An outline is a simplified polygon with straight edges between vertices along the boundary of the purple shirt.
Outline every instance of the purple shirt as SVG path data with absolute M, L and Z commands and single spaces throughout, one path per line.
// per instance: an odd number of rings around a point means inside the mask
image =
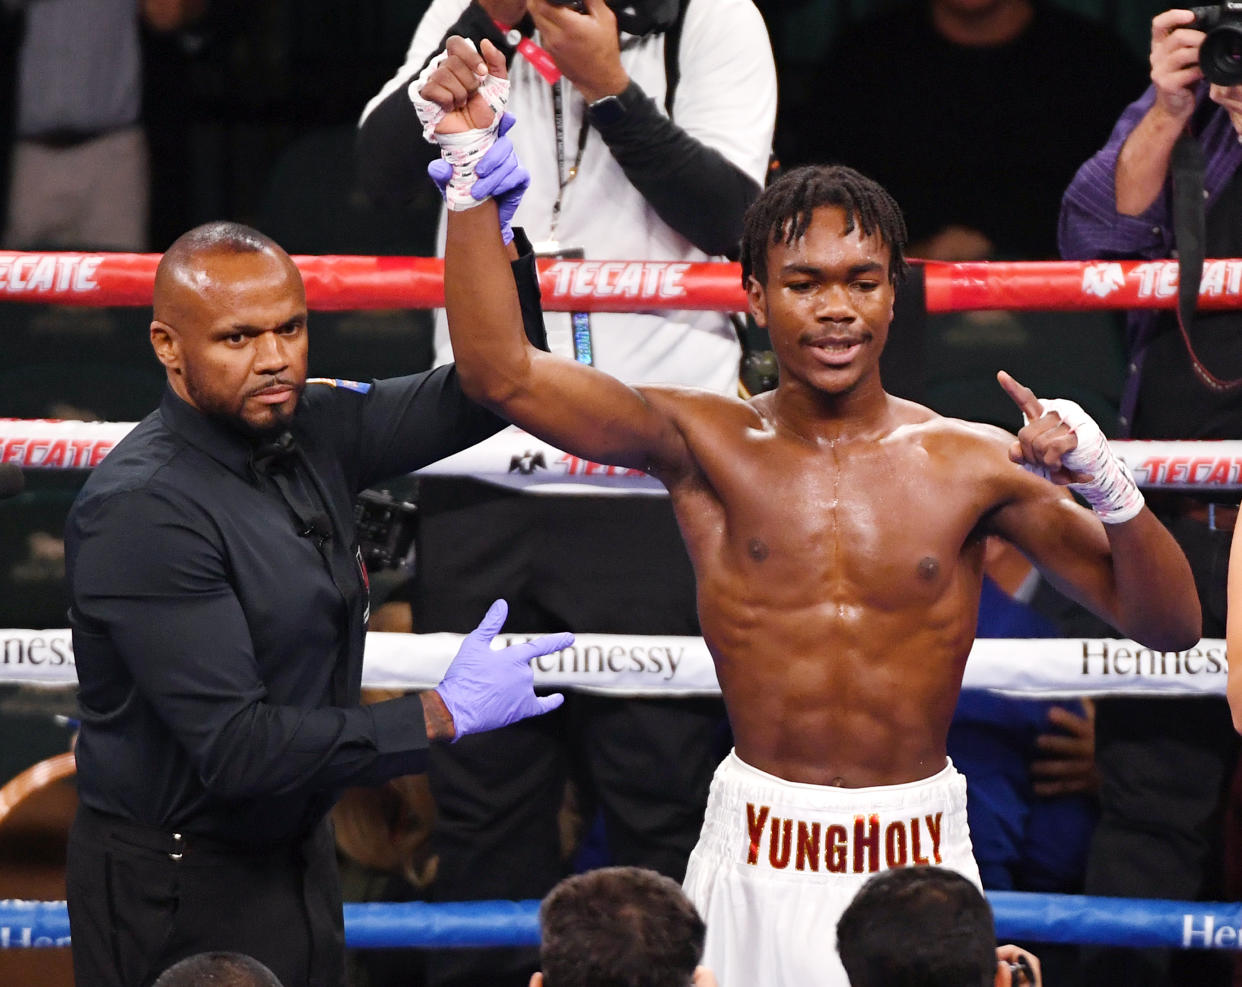
M 1064 259 L 1160 259 L 1175 256 L 1170 179 L 1152 205 L 1139 216 L 1124 216 L 1116 210 L 1115 171 L 1122 146 L 1156 100 L 1155 86 L 1149 86 L 1145 93 L 1122 113 L 1106 145 L 1082 165 L 1063 196 L 1059 220 L 1058 247 Z M 1242 163 L 1242 146 L 1226 111 L 1215 104 L 1199 134 L 1205 157 L 1206 208 L 1210 207 Z M 1119 422 L 1122 434 L 1128 436 L 1136 405 L 1143 358 L 1160 313 L 1157 309 L 1133 309 L 1126 316 L 1130 354 Z M 1197 99 L 1199 107 L 1208 99 L 1208 86 L 1202 83 Z

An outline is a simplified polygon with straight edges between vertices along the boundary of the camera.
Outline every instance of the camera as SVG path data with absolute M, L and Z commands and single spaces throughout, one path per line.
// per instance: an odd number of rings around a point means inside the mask
M 1188 27 L 1206 32 L 1200 49 L 1199 63 L 1205 78 L 1210 82 L 1225 86 L 1242 84 L 1242 2 L 1222 2 L 1215 5 L 1189 8 L 1196 18 Z
M 387 569 L 408 568 L 412 565 L 413 546 L 416 530 L 417 508 L 415 504 L 406 501 L 394 499 L 388 491 L 363 490 L 359 495 L 354 511 L 359 547 L 368 572 L 372 573 Z
M 569 7 L 580 13 L 587 13 L 584 0 L 549 0 L 549 2 L 555 5 Z

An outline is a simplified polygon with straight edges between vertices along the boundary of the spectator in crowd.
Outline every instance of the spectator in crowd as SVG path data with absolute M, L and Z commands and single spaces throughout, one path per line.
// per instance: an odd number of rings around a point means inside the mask
M 715 979 L 709 970 L 699 964 L 704 949 L 705 923 L 678 883 L 649 869 L 612 865 L 562 879 L 544 899 L 540 907 L 541 945 L 539 954 L 541 971 L 531 976 L 531 987 L 715 987 Z
M 215 223 L 193 229 L 174 242 L 157 266 L 150 338 L 169 382 L 160 408 L 125 436 L 92 472 L 70 511 L 65 531 L 81 726 L 76 750 L 79 807 L 68 839 L 66 881 L 76 981 L 94 987 L 145 987 L 169 964 L 201 950 L 238 950 L 261 960 L 289 986 L 344 987 L 345 973 L 341 894 L 328 811 L 341 789 L 423 770 L 431 741 L 456 739 L 556 707 L 560 696 L 535 697 L 529 660 L 573 641 L 566 633 L 492 652 L 507 610 L 499 599 L 460 649 L 436 690 L 359 706 L 363 646 L 369 612 L 369 584 L 358 546 L 352 505 L 360 489 L 447 456 L 497 431 L 503 423 L 464 397 L 452 367 L 367 383 L 306 379 L 307 313 L 303 279 L 287 254 L 268 237 L 237 223 Z M 515 268 L 525 294 L 538 293 L 530 256 Z M 529 330 L 541 339 L 534 313 Z
M 837 949 L 849 977 L 849 987 L 1009 987 L 1013 985 L 1042 983 L 1039 960 L 1032 954 L 1012 946 L 996 947 L 993 917 L 989 904 L 976 886 L 957 873 L 936 865 L 885 871 L 868 880 L 845 909 L 836 925 Z
M 1204 33 L 1191 28 L 1192 12 L 1171 8 L 1151 20 L 1151 85 L 1122 113 L 1105 146 L 1082 165 L 1063 196 L 1059 233 L 1061 253 L 1068 259 L 1151 259 L 1172 257 L 1179 248 L 1172 163 L 1179 138 L 1189 159 L 1198 149 L 1204 165 L 1184 172 L 1191 202 L 1183 222 L 1203 222 L 1205 257 L 1242 257 L 1242 86 L 1208 83 L 1198 62 Z M 1238 743 L 1225 701 L 1219 698 L 1106 698 L 1097 703 L 1097 760 L 1101 777 L 1101 815 L 1089 857 L 1085 888 L 1088 894 L 1210 900 L 1222 896 L 1222 809 L 1237 759 Z M 1237 312 L 1201 313 L 1184 327 L 1172 309 L 1142 309 L 1128 314 L 1129 361 L 1119 421 L 1123 436 L 1139 439 L 1226 439 L 1242 435 L 1242 316 Z M 1195 573 L 1207 637 L 1221 637 L 1226 631 L 1226 571 L 1237 514 L 1237 494 L 1153 492 L 1150 505 L 1184 549 Z M 1091 949 L 1083 966 L 1087 983 L 1107 979 L 1134 985 L 1224 983 L 1226 962 L 1220 955 Z
M 13 149 L 4 246 L 13 249 L 69 247 L 136 251 L 147 250 L 150 189 L 147 140 L 142 123 L 142 25 L 162 33 L 175 32 L 203 15 L 208 0 L 2 0 L 5 6 L 24 13 L 16 82 L 16 142 Z
M 743 213 L 765 182 L 776 107 L 775 67 L 762 18 L 750 0 L 584 0 L 585 13 L 545 0 L 434 0 L 415 34 L 406 63 L 364 111 L 359 134 L 361 174 L 377 196 L 409 196 L 436 148 L 425 141 L 406 89 L 451 34 L 495 43 L 510 65 L 510 105 L 521 122 L 509 135 L 532 172 L 533 183 L 515 218 L 542 250 L 602 259 L 697 261 L 736 254 Z M 722 704 L 715 699 L 626 699 L 577 693 L 560 715 L 433 751 L 430 777 L 439 813 L 434 840 L 439 866 L 434 893 L 443 900 L 542 897 L 566 871 L 556 821 L 568 772 L 577 778 L 587 820 L 600 808 L 611 863 L 648 867 L 679 880 L 698 834 L 712 771 L 728 743 Z M 596 633 L 698 635 L 692 572 L 667 498 L 618 495 L 616 489 L 573 487 L 536 495 L 468 479 L 427 478 L 420 484 L 418 566 L 413 589 L 413 626 L 420 632 L 464 630 L 479 600 L 494 598 L 497 579 L 505 584 L 513 626 L 532 632 L 567 628 Z M 740 349 L 737 331 L 723 312 L 669 310 L 637 313 L 548 313 L 551 348 L 631 382 L 691 385 L 723 394 L 737 393 Z M 482 956 L 459 950 L 431 955 L 432 983 L 524 985 L 535 965 L 534 951 Z M 437 318 L 437 363 L 452 358 L 443 314 Z M 554 65 L 558 83 L 539 71 L 540 47 Z
M 261 962 L 244 954 L 232 952 L 206 952 L 195 954 L 175 963 L 161 974 L 152 987 L 282 987 L 280 980 Z
M 769 186 L 747 213 L 741 266 L 751 315 L 771 333 L 782 376 L 777 389 L 747 401 L 683 388 L 630 387 L 594 369 L 527 345 L 501 245 L 525 177 L 506 138 L 497 143 L 504 86 L 504 57 L 486 41 L 481 56 L 462 38 L 449 38 L 447 57 L 417 89 L 425 125 L 453 145 L 445 152 L 450 199 L 444 287 L 458 369 L 467 390 L 536 435 L 579 456 L 649 472 L 668 487 L 698 575 L 700 614 L 733 728 L 735 748 L 714 775 L 702 834 L 688 864 L 685 888 L 709 925 L 705 961 L 730 986 L 764 981 L 840 983 L 814 932 L 875 870 L 941 861 L 978 881 L 965 819 L 965 784 L 945 756 L 945 739 L 975 627 L 986 535 L 1008 539 L 1101 616 L 1157 649 L 1188 647 L 1199 635 L 1198 603 L 1185 559 L 1091 419 L 1071 402 L 1044 402 L 1003 372 L 997 381 L 1029 421 L 1015 438 L 998 429 L 949 420 L 885 393 L 877 367 L 893 314 L 894 285 L 903 270 L 904 227 L 897 206 L 878 184 L 843 166 L 796 169 Z M 1094 509 L 1081 508 L 1058 483 L 1079 492 Z

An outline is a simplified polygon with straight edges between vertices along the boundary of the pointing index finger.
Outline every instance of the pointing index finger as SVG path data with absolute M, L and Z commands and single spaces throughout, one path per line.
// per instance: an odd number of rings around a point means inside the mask
M 1042 404 L 1031 389 L 1020 383 L 1004 370 L 997 372 L 997 378 L 1000 385 L 1026 417 L 1028 421 L 1033 421 L 1043 416 Z

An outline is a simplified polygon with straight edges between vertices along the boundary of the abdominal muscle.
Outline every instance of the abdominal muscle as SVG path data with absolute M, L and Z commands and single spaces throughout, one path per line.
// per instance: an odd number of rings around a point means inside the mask
M 971 604 L 912 608 L 898 613 L 857 609 L 847 617 L 833 605 L 783 612 L 752 613 L 744 625 L 699 600 L 704 636 L 711 648 L 733 731 L 737 755 L 748 764 L 789 781 L 854 788 L 906 783 L 934 775 L 946 765 L 946 739 L 974 629 L 975 609 Z M 954 617 L 938 620 L 935 613 L 954 613 Z

